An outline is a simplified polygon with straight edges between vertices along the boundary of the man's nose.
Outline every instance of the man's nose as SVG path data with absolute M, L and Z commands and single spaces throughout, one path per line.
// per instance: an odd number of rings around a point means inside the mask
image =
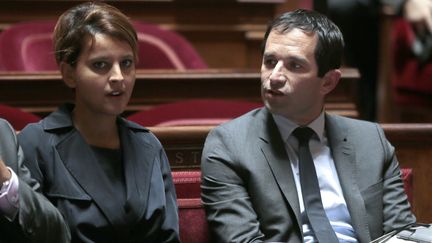
M 287 79 L 283 71 L 283 62 L 281 61 L 279 61 L 275 66 L 269 78 L 270 82 L 271 88 L 278 88 L 285 85 L 285 83 L 287 80 Z

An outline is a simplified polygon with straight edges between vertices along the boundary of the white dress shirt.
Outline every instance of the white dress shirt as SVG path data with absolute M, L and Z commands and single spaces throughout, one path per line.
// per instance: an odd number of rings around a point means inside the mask
M 327 216 L 340 242 L 357 242 L 354 230 L 351 224 L 351 219 L 343 194 L 334 162 L 325 132 L 325 117 L 323 111 L 318 118 L 313 121 L 308 125 L 315 133 L 309 142 L 310 149 L 314 162 L 320 188 L 323 205 Z M 298 195 L 302 221 L 306 222 L 305 218 L 307 217 L 305 213 L 299 174 L 298 145 L 297 139 L 291 134 L 298 125 L 282 116 L 273 114 L 273 116 L 283 139 L 288 156 L 290 160 Z M 304 236 L 304 242 L 317 242 L 311 229 L 309 224 L 303 223 L 302 228 Z
M 13 170 L 8 167 L 8 168 L 11 173 L 11 177 L 7 185 L 4 186 L 0 185 L 0 215 L 4 215 L 9 221 L 13 221 L 15 218 L 18 212 L 19 204 L 19 195 L 18 191 L 19 185 L 19 181 L 17 176 Z

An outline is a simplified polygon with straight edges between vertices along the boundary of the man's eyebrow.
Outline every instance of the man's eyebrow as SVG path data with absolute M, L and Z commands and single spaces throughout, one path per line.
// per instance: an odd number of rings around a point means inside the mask
M 292 61 L 298 62 L 304 64 L 305 64 L 309 63 L 307 59 L 303 57 L 297 56 L 289 56 L 287 59 L 287 60 Z
M 273 54 L 275 53 L 268 52 L 266 53 L 264 53 L 263 56 L 264 58 L 268 58 L 276 56 Z

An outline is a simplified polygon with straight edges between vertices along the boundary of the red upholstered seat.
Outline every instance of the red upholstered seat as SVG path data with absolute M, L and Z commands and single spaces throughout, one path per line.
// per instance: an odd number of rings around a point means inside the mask
M 163 29 L 155 25 L 141 22 L 133 22 L 138 34 L 139 46 L 139 57 L 138 68 L 145 69 L 174 69 L 178 70 L 195 69 L 203 69 L 207 68 L 207 65 L 194 48 L 185 38 L 176 32 Z
M 0 117 L 6 120 L 12 125 L 14 129 L 18 131 L 23 129 L 27 124 L 31 123 L 38 122 L 41 118 L 31 113 L 26 112 L 21 110 L 17 108 L 4 105 L 0 105 Z
M 404 183 L 404 188 L 406 193 L 408 197 L 409 203 L 410 201 L 411 206 L 413 206 L 413 173 L 411 168 L 403 168 L 401 169 L 402 175 L 402 179 Z
M 173 171 L 172 173 L 173 177 L 173 181 L 175 185 L 177 196 L 177 198 L 200 198 L 201 196 L 201 191 L 200 187 L 201 179 L 201 171 L 199 170 L 187 170 L 185 171 Z
M 0 70 L 13 71 L 38 71 L 57 70 L 57 66 L 54 57 L 52 42 L 52 33 L 55 23 L 54 21 L 36 21 L 32 22 L 19 23 L 11 26 L 0 33 Z
M 19 23 L 11 26 L 7 29 L 0 33 L 0 70 L 13 71 L 44 71 L 57 70 L 57 66 L 54 56 L 52 42 L 52 32 L 55 25 L 55 21 L 34 21 Z M 175 69 L 179 70 L 208 68 L 206 64 L 197 52 L 187 40 L 175 32 L 163 29 L 155 25 L 139 22 L 133 22 L 137 31 L 139 44 L 139 61 L 137 65 L 137 69 Z
M 188 100 L 158 105 L 151 108 L 151 109 L 138 112 L 129 116 L 128 119 L 144 126 L 169 126 L 192 125 L 217 125 L 223 122 L 230 120 L 256 108 L 261 107 L 263 103 L 256 102 L 210 99 L 198 99 L 196 100 Z
M 210 239 L 208 225 L 206 219 L 205 212 L 202 206 L 200 198 L 193 198 L 189 199 L 181 198 L 177 199 L 179 210 L 179 222 L 180 234 L 181 242 L 186 243 L 206 243 L 210 242 Z
M 209 243 L 209 232 L 204 209 L 202 205 L 200 195 L 201 191 L 200 187 L 201 181 L 201 170 L 189 170 L 187 171 L 173 171 L 172 173 L 177 195 L 177 201 L 179 209 L 179 219 L 180 235 L 182 243 Z

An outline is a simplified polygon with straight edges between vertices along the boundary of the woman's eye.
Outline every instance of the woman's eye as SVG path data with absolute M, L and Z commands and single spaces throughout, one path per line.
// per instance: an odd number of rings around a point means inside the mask
M 103 69 L 107 67 L 108 65 L 106 62 L 102 61 L 97 61 L 99 62 L 94 62 L 93 65 L 94 68 L 99 69 Z
M 123 67 L 128 67 L 132 66 L 133 62 L 132 60 L 128 59 L 124 60 L 121 62 L 121 64 Z

